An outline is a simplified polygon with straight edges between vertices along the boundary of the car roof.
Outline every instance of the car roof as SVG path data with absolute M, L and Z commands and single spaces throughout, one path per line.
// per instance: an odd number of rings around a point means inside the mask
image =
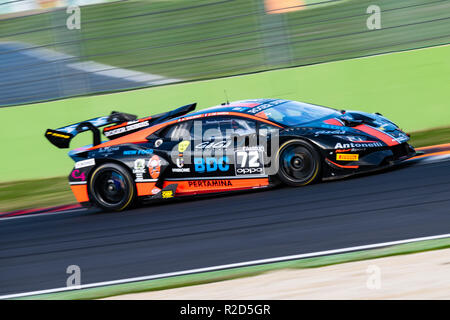
M 278 104 L 286 102 L 290 102 L 290 100 L 276 99 L 248 99 L 246 100 L 242 100 L 224 103 L 220 105 L 214 106 L 194 112 L 175 118 L 170 120 L 179 119 L 183 119 L 194 116 L 207 114 L 211 113 L 212 114 L 207 116 L 213 116 L 217 113 L 230 112 L 237 113 L 250 114 L 254 114 L 250 111 L 254 108 L 264 104 L 274 103 Z

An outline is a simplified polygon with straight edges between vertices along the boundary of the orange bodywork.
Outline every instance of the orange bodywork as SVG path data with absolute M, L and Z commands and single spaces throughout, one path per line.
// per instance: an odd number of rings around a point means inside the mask
M 77 201 L 80 203 L 89 201 L 89 198 L 86 184 L 82 184 L 84 185 L 72 185 L 70 186 L 73 193 Z
M 210 179 L 206 178 L 199 180 L 165 181 L 163 187 L 165 187 L 171 184 L 177 184 L 176 195 L 185 195 L 203 193 L 221 192 L 226 191 L 250 189 L 251 188 L 265 187 L 269 186 L 269 182 L 268 178 L 242 179 Z M 87 189 L 87 185 L 71 185 L 72 191 L 78 202 L 88 202 L 89 200 Z M 143 196 L 152 195 L 152 191 L 155 187 L 155 182 L 137 182 L 136 184 L 137 196 Z
M 389 146 L 392 146 L 400 144 L 392 138 L 392 137 L 387 134 L 366 125 L 362 124 L 362 125 L 355 126 L 354 129 L 356 129 L 366 133 L 379 139 Z
M 89 150 L 93 150 L 98 149 L 104 147 L 116 146 L 117 145 L 129 143 L 143 143 L 147 142 L 147 137 L 158 130 L 174 123 L 196 119 L 200 119 L 205 117 L 222 116 L 236 116 L 264 122 L 277 127 L 282 128 L 281 126 L 266 119 L 261 118 L 253 115 L 243 113 L 235 112 L 228 112 L 215 112 L 200 114 L 192 116 L 188 116 L 178 119 L 158 124 L 149 128 L 138 131 L 110 141 L 105 142 L 96 146 L 90 148 Z
M 154 187 L 156 182 L 138 182 L 137 184 L 136 182 L 137 195 L 140 196 L 149 195 L 153 194 L 151 192 Z
M 337 119 L 333 118 L 329 119 L 328 119 L 324 121 L 323 122 L 327 124 L 338 126 L 343 126 L 342 122 Z
M 177 187 L 175 195 L 190 195 L 202 193 L 224 192 L 225 191 L 240 190 L 263 187 L 269 186 L 269 178 L 239 179 L 213 179 L 203 178 L 205 179 L 193 180 L 178 180 L 176 181 L 172 180 L 164 181 L 163 188 L 164 188 L 171 184 L 177 184 Z M 138 196 L 152 195 L 152 191 L 155 186 L 155 182 L 140 182 L 136 184 L 137 192 Z
M 213 192 L 248 189 L 250 188 L 265 187 L 269 185 L 269 181 L 268 178 L 242 179 L 209 179 L 205 178 L 200 180 L 167 181 L 164 182 L 164 187 L 170 184 L 178 183 L 176 194 L 191 194 Z
M 241 179 L 210 179 L 206 178 L 199 180 L 165 181 L 163 187 L 165 187 L 170 184 L 178 184 L 176 192 L 176 195 L 184 195 L 213 192 L 218 192 L 256 188 L 269 186 L 269 178 Z M 130 143 L 144 143 L 148 142 L 147 137 L 157 131 L 167 126 L 175 123 L 208 117 L 221 116 L 236 116 L 250 119 L 266 123 L 276 127 L 282 128 L 283 127 L 266 119 L 245 113 L 235 112 L 222 111 L 218 112 L 212 112 L 188 116 L 158 124 L 148 128 L 100 144 L 87 149 L 90 150 Z M 137 196 L 143 196 L 152 195 L 152 191 L 155 187 L 155 181 L 150 182 L 136 182 Z M 72 185 L 71 187 L 76 199 L 80 202 L 87 202 L 89 199 L 86 185 Z M 116 126 L 108 127 L 108 131 L 125 125 L 121 124 Z M 244 107 L 251 107 L 258 104 L 248 104 Z M 151 118 L 145 118 L 146 121 Z M 214 181 L 220 181 L 215 184 Z
M 326 160 L 332 164 L 338 167 L 348 169 L 356 169 L 360 167 L 357 165 L 341 165 L 336 163 L 332 161 L 327 158 Z

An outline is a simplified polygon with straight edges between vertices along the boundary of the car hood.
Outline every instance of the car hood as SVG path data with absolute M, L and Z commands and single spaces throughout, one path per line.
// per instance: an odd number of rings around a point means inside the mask
M 373 114 L 357 111 L 343 111 L 341 115 L 312 122 L 304 125 L 317 128 L 323 128 L 329 130 L 341 130 L 341 134 L 369 136 L 383 142 L 388 146 L 392 146 L 403 143 L 409 140 L 409 136 L 404 132 L 394 123 L 380 114 Z

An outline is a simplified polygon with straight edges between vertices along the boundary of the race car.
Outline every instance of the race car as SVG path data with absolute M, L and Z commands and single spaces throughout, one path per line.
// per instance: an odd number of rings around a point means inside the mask
M 139 203 L 185 196 L 272 187 L 282 184 L 294 187 L 304 186 L 320 180 L 335 179 L 389 167 L 416 155 L 414 148 L 408 144 L 409 136 L 381 114 L 342 110 L 301 102 L 279 99 L 252 99 L 223 104 L 195 112 L 196 104 L 190 104 L 168 112 L 139 119 L 134 115 L 113 111 L 110 115 L 92 119 L 54 130 L 48 129 L 44 136 L 58 148 L 68 148 L 73 137 L 82 132 L 91 131 L 93 135 L 93 144 L 69 151 L 69 156 L 76 162 L 69 176 L 69 182 L 76 199 L 84 206 L 95 206 L 108 211 L 121 211 Z M 100 126 L 107 140 L 102 142 Z

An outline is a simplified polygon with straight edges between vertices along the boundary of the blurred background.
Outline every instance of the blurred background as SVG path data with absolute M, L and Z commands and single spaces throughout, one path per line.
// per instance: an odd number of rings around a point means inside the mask
M 308 102 L 344 109 L 380 112 L 413 134 L 413 142 L 417 146 L 450 141 L 450 80 L 450 0 L 245 0 L 133 0 L 123 1 L 101 0 L 0 0 L 0 144 L 2 148 L 0 160 L 0 210 L 52 203 L 66 203 L 74 200 L 68 190 L 66 177 L 73 164 L 65 151 L 53 148 L 44 137 L 45 130 L 108 114 L 113 110 L 136 114 L 141 117 L 158 113 L 197 101 L 199 109 L 234 100 L 254 98 L 282 98 Z M 375 29 L 368 27 L 373 21 L 372 5 L 380 7 L 380 27 Z M 90 135 L 80 135 L 75 138 L 71 148 L 90 143 Z M 39 190 L 32 201 L 27 201 L 35 190 Z M 53 201 L 57 192 L 62 193 L 59 200 Z
M 200 0 L 193 1 L 175 0 L 154 1 L 68 0 L 0 0 L 0 106 L 13 105 L 74 96 L 235 75 L 281 68 L 300 66 L 449 43 L 450 38 L 449 1 L 423 0 L 384 0 L 375 2 L 368 0 Z M 366 23 L 369 16 L 365 10 L 373 3 L 382 9 L 382 25 L 380 30 L 368 30 Z M 80 29 L 68 29 L 67 24 L 70 15 L 65 8 L 76 5 L 81 6 Z

